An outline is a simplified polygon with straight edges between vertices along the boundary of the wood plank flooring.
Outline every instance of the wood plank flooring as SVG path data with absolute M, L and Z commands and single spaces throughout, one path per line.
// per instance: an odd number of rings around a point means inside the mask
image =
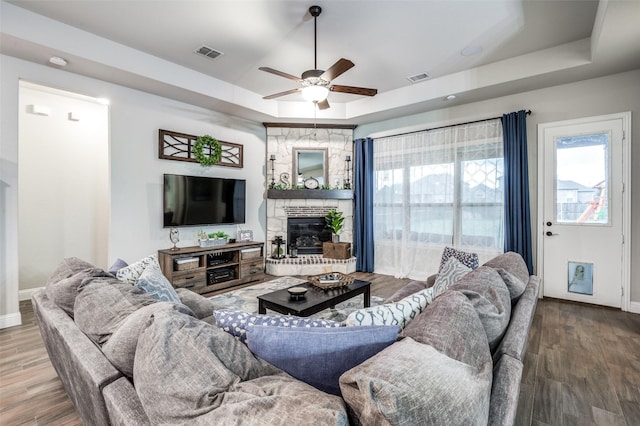
M 616 310 L 549 299 L 539 300 L 529 339 L 522 381 L 516 425 L 550 425 L 640 425 L 640 315 L 626 313 Z M 20 302 L 23 325 L 0 330 L 0 425 L 82 425 L 50 362 L 39 333 L 30 301 Z M 375 274 L 357 273 L 357 278 L 372 281 L 372 295 L 386 298 L 408 281 Z

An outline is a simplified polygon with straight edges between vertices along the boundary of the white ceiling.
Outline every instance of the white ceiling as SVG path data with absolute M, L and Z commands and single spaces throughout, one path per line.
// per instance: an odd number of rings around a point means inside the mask
M 340 0 L 296 1 L 269 0 L 161 1 L 71 1 L 2 1 L 0 52 L 46 65 L 51 54 L 68 59 L 67 71 L 89 76 L 258 121 L 308 121 L 317 115 L 317 120 L 358 124 L 425 111 L 628 70 L 640 68 L 640 0 L 512 0 L 344 1 Z M 313 67 L 313 20 L 307 9 L 316 3 L 324 9 L 318 19 L 318 68 L 325 69 L 342 57 L 352 60 L 356 66 L 336 79 L 335 84 L 377 88 L 379 94 L 372 98 L 338 93 L 329 94 L 330 110 L 316 111 L 297 94 L 266 101 L 261 97 L 297 87 L 296 82 L 257 70 L 264 65 L 296 76 Z M 192 53 L 203 44 L 225 53 L 213 61 Z M 431 76 L 428 80 L 412 84 L 406 77 L 425 72 Z M 483 52 L 472 56 L 461 56 L 462 49 L 479 46 Z M 458 97 L 452 101 L 442 100 L 450 93 Z

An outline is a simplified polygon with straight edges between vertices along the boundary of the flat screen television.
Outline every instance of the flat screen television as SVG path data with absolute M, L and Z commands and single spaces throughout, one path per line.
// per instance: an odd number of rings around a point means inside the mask
M 164 174 L 163 195 L 163 227 L 198 226 L 228 224 L 240 224 L 245 223 L 246 198 L 246 180 L 168 174 Z

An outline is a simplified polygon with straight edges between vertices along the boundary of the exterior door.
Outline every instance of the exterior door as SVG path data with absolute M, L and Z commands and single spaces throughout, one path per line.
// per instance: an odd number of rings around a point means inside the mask
M 540 218 L 542 222 L 539 244 L 542 263 L 543 296 L 616 307 L 621 307 L 623 284 L 623 193 L 623 115 L 540 124 L 538 128 L 541 166 L 540 173 L 542 193 Z

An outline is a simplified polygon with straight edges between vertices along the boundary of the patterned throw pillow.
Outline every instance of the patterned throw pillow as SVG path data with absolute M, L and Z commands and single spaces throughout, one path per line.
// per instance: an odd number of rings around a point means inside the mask
M 450 286 L 471 271 L 473 270 L 463 264 L 454 257 L 450 257 L 445 263 L 439 274 L 437 275 L 435 283 L 433 287 L 433 294 L 434 298 L 445 292 Z
M 389 303 L 377 306 L 360 309 L 351 313 L 344 322 L 348 326 L 383 325 L 398 325 L 402 329 L 407 325 L 425 309 L 433 300 L 433 288 L 428 288 L 408 296 L 397 302 Z
M 150 263 L 155 260 L 157 263 L 157 254 L 153 254 L 142 259 L 126 267 L 119 269 L 116 274 L 116 278 L 124 282 L 129 284 L 134 285 L 149 264 Z
M 172 285 L 162 273 L 158 263 L 155 259 L 149 263 L 135 283 L 135 286 L 141 289 L 159 301 L 164 301 L 168 302 L 181 303 L 180 299 Z
M 218 327 L 237 338 L 242 342 L 246 344 L 246 335 L 248 328 L 255 326 L 273 326 L 291 328 L 331 328 L 345 326 L 342 323 L 329 320 L 295 317 L 297 316 L 275 316 L 256 314 L 252 314 L 241 311 L 229 310 L 217 310 L 213 312 Z
M 472 269 L 476 269 L 479 265 L 478 255 L 475 253 L 466 252 L 449 247 L 445 247 L 442 254 L 441 261 L 438 273 L 441 272 L 445 264 L 450 257 L 454 257 L 463 264 L 468 267 Z

